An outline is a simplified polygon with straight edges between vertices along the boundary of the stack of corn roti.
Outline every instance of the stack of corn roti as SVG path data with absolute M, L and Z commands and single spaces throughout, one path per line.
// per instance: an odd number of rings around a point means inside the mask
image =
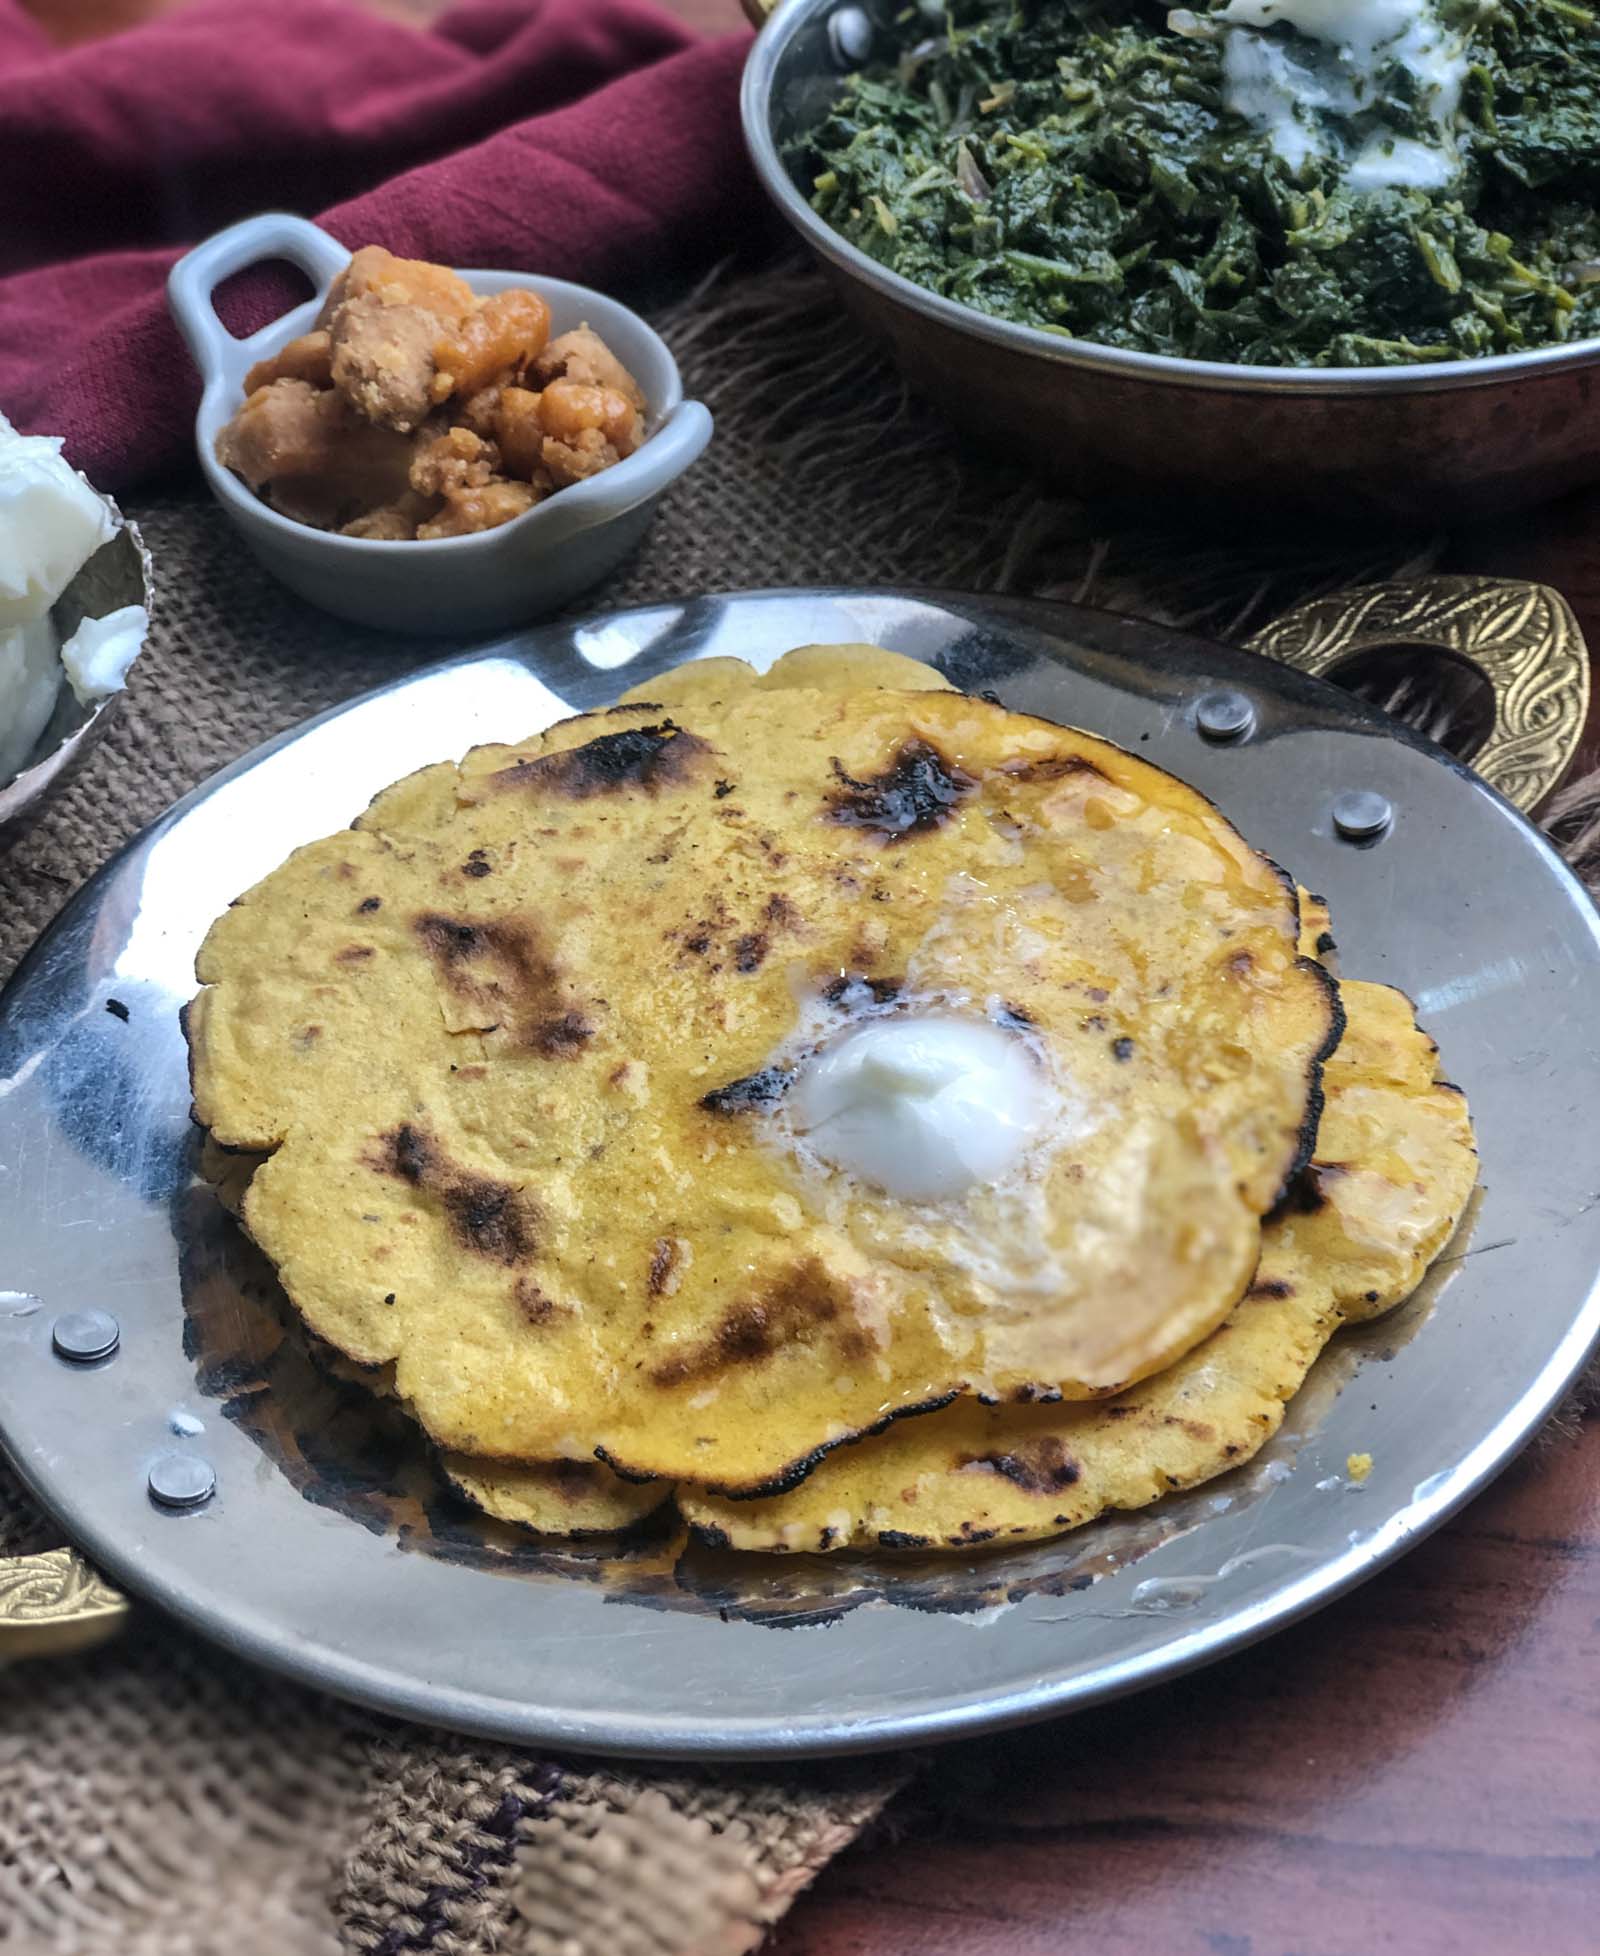
M 398 781 L 349 830 L 300 849 L 217 920 L 202 949 L 187 1031 L 209 1169 L 310 1330 L 417 1420 L 459 1491 L 497 1518 L 558 1535 L 617 1533 L 674 1512 L 701 1537 L 736 1550 L 945 1549 L 1055 1534 L 1226 1471 L 1259 1449 L 1334 1331 L 1404 1300 L 1454 1231 L 1476 1176 L 1469 1112 L 1402 993 L 1334 975 L 1329 913 L 1182 781 L 1100 739 L 955 692 L 936 671 L 871 647 L 805 647 L 761 675 L 733 659 L 684 666 L 612 707 Z M 876 1170 L 800 1117 L 811 1082 L 850 1042 L 932 1023 L 1000 1058 L 1032 1112 L 998 1167 L 983 1152 L 1008 1117 L 955 1077 L 901 1078 L 879 1057 L 876 1092 L 899 1110 L 900 1155 Z M 930 1159 L 968 1165 L 950 1186 L 915 1158 L 924 1132 Z

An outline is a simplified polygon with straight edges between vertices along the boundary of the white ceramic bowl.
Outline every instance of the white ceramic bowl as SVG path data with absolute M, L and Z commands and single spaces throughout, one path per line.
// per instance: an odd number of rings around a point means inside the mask
M 464 537 L 422 541 L 378 541 L 322 532 L 272 510 L 215 458 L 215 437 L 240 405 L 246 370 L 311 328 L 327 289 L 351 257 L 349 251 L 316 225 L 294 215 L 270 213 L 243 220 L 195 248 L 174 266 L 168 281 L 169 305 L 205 383 L 195 426 L 199 462 L 212 491 L 255 555 L 280 580 L 316 606 L 359 623 L 410 633 L 463 633 L 507 628 L 555 609 L 604 578 L 639 541 L 663 492 L 704 452 L 713 424 L 704 404 L 684 400 L 680 372 L 663 340 L 632 311 L 594 290 L 530 273 L 464 270 L 459 275 L 481 295 L 525 285 L 537 290 L 550 306 L 553 336 L 587 322 L 635 376 L 646 396 L 649 437 L 634 454 L 603 473 L 566 489 L 501 528 Z M 319 295 L 245 339 L 235 338 L 222 323 L 211 300 L 219 283 L 252 264 L 285 259 L 307 273 Z

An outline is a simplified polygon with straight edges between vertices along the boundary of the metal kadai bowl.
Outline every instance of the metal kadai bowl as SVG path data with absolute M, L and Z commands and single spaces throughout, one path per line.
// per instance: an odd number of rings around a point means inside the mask
M 977 312 L 916 285 L 858 251 L 814 212 L 784 162 L 785 153 L 822 119 L 845 74 L 883 47 L 899 0 L 743 0 L 762 27 L 746 65 L 742 97 L 744 132 L 756 169 L 776 206 L 834 279 L 846 308 L 889 348 L 906 377 L 982 446 L 1019 454 L 1081 493 L 1112 499 L 1187 501 L 1418 523 L 1478 518 L 1526 507 L 1600 479 L 1600 428 L 1592 409 L 1600 368 L 1600 339 L 1484 358 L 1396 368 L 1263 368 L 1156 355 L 1073 341 Z

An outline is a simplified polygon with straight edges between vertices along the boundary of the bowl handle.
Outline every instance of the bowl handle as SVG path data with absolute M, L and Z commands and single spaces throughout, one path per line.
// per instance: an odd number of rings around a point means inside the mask
M 1520 809 L 1529 813 L 1556 787 L 1576 754 L 1587 720 L 1590 691 L 1589 659 L 1583 634 L 1567 600 L 1548 586 L 1485 577 L 1445 575 L 1351 588 L 1296 606 L 1246 641 L 1248 648 L 1333 681 L 1359 660 L 1407 649 L 1444 656 L 1476 669 L 1493 696 L 1493 725 L 1482 746 L 1468 758 L 1471 768 Z
M 507 528 L 505 543 L 507 550 L 519 550 L 524 534 L 535 536 L 540 550 L 628 513 L 661 493 L 699 457 L 709 443 L 713 429 L 713 417 L 702 402 L 691 400 L 678 403 L 646 442 L 623 463 L 551 497 L 534 511 L 532 528 L 526 531 L 521 523 Z
M 173 266 L 167 281 L 168 304 L 196 365 L 207 385 L 223 368 L 223 354 L 239 342 L 217 315 L 213 301 L 215 290 L 228 277 L 255 264 L 281 258 L 302 269 L 321 293 L 348 264 L 351 254 L 342 244 L 310 221 L 288 213 L 263 213 L 233 224 L 190 251 Z

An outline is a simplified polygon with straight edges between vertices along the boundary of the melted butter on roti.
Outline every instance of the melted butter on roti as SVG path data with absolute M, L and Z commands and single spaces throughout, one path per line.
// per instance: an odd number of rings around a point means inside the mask
M 1113 1399 L 1095 1405 L 985 1408 L 969 1399 L 831 1455 L 793 1492 L 771 1499 L 730 1502 L 681 1486 L 678 1505 L 696 1530 L 718 1544 L 746 1550 L 825 1550 L 852 1546 L 961 1548 L 988 1540 L 1046 1537 L 1080 1525 L 1109 1509 L 1135 1509 L 1243 1463 L 1272 1435 L 1319 1352 L 1341 1324 L 1378 1315 L 1408 1296 L 1453 1232 L 1475 1181 L 1477 1158 L 1461 1093 L 1438 1078 L 1437 1051 L 1402 994 L 1385 986 L 1346 982 L 1346 1035 L 1326 1066 L 1326 1102 L 1315 1156 L 1264 1233 L 1261 1262 L 1251 1289 L 1218 1330 L 1163 1372 Z
M 354 830 L 302 849 L 219 920 L 203 948 L 189 1023 L 197 1114 L 221 1144 L 268 1153 L 243 1202 L 246 1222 L 314 1331 L 365 1365 L 393 1364 L 396 1389 L 443 1448 L 488 1459 L 607 1458 L 622 1471 L 748 1492 L 789 1482 L 832 1446 L 959 1393 L 1100 1395 L 1160 1369 L 1211 1331 L 1250 1283 L 1268 1210 L 1314 1126 L 1318 1066 L 1339 1025 L 1332 985 L 1297 952 L 1294 890 L 1191 789 L 1104 742 L 892 673 L 893 690 L 864 691 L 848 661 L 811 647 L 766 675 L 687 668 L 645 690 L 661 694 L 412 776 L 381 796 Z M 821 1191 L 777 1139 L 761 1083 L 811 1004 L 843 981 L 887 998 L 908 976 L 1031 1029 L 1087 1120 L 1030 1164 L 1029 1201 L 1061 1284 L 1046 1297 L 999 1287 L 961 1245 L 1006 1238 L 1001 1191 L 968 1198 L 960 1224 L 855 1186 Z

